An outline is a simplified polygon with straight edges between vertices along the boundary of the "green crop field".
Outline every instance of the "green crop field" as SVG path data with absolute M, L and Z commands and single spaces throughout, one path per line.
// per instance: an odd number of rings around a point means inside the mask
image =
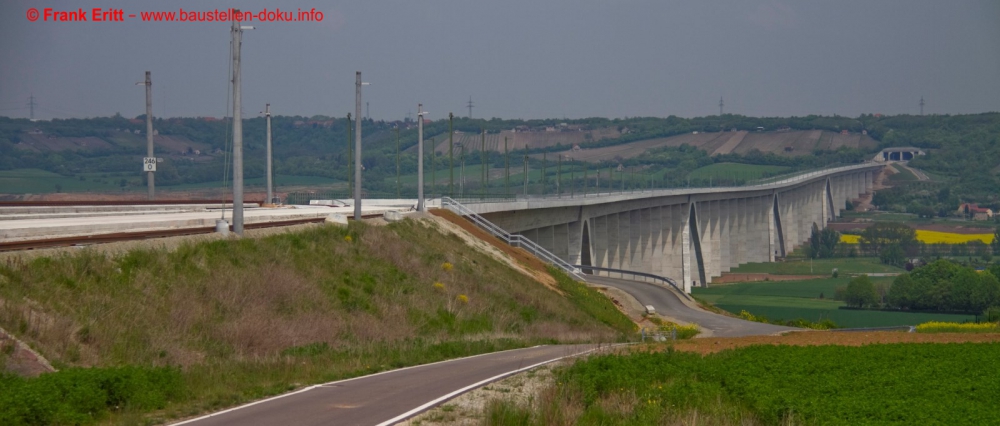
M 899 273 L 906 272 L 902 269 L 894 266 L 882 264 L 877 258 L 831 258 L 827 259 L 787 259 L 781 262 L 747 263 L 730 271 L 735 274 L 754 273 L 767 273 L 779 275 L 831 275 L 832 269 L 837 268 L 840 274 L 883 273 Z
M 104 183 L 83 175 L 84 180 L 70 176 L 64 176 L 59 174 L 38 169 L 14 169 L 10 170 L 0 171 L 0 193 L 15 194 L 38 193 L 69 192 L 122 191 L 116 182 L 108 181 Z
M 504 399 L 488 404 L 485 425 L 533 425 L 556 424 L 607 425 L 712 424 L 813 424 L 836 425 L 879 424 L 925 425 L 930 424 L 1000 424 L 999 384 L 1000 364 L 995 359 L 1000 347 L 999 343 L 963 344 L 890 344 L 861 346 L 790 346 L 756 345 L 705 356 L 675 351 L 593 356 L 555 373 L 557 384 L 540 393 L 540 400 L 528 406 Z
M 716 163 L 693 170 L 689 175 L 693 179 L 725 178 L 730 179 L 734 178 L 745 179 L 757 179 L 765 175 L 774 175 L 788 171 L 791 168 L 784 166 L 759 165 L 732 163 Z
M 877 311 L 847 310 L 839 309 L 845 303 L 832 300 L 836 287 L 848 285 L 849 277 L 791 281 L 771 281 L 742 283 L 705 288 L 694 288 L 692 293 L 699 298 L 731 313 L 739 314 L 743 309 L 757 316 L 764 316 L 772 320 L 792 320 L 800 318 L 815 322 L 827 319 L 831 320 L 841 327 L 870 327 L 914 325 L 930 321 L 961 322 L 975 320 L 973 316 L 966 315 Z M 893 277 L 875 277 L 871 279 L 877 284 L 890 285 Z M 822 292 L 824 299 L 818 298 Z

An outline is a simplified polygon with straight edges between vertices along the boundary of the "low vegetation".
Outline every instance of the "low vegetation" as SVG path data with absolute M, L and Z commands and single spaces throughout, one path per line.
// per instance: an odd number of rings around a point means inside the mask
M 936 322 L 921 323 L 915 327 L 916 332 L 923 333 L 1000 333 L 1000 323 L 958 323 Z
M 590 341 L 620 341 L 635 331 L 634 326 L 607 298 L 552 269 L 556 290 L 550 289 L 494 258 L 466 245 L 460 237 L 441 232 L 432 219 L 375 226 L 353 223 L 348 227 L 323 226 L 257 239 L 223 240 L 186 244 L 172 251 L 160 248 L 140 249 L 112 257 L 89 249 L 51 257 L 13 258 L 0 265 L 0 325 L 37 349 L 62 371 L 22 382 L 4 378 L 5 386 L 22 386 L 48 393 L 46 401 L 60 400 L 58 387 L 46 385 L 47 381 L 73 383 L 90 373 L 75 373 L 77 367 L 160 369 L 178 375 L 181 392 L 168 391 L 154 404 L 125 404 L 142 414 L 157 408 L 153 421 L 196 414 L 287 391 L 301 386 L 448 358 L 544 343 Z M 122 417 L 127 410 L 120 403 L 97 410 L 98 402 L 87 402 L 73 418 L 102 418 L 103 411 Z M 52 422 L 29 414 L 18 414 L 18 421 L 0 423 L 48 424 Z
M 995 378 L 1000 372 L 1000 364 L 994 361 L 998 343 L 963 344 L 886 344 L 857 347 L 837 346 L 751 346 L 704 356 L 670 350 L 657 353 L 648 352 L 590 357 L 555 373 L 557 383 L 542 391 L 537 399 L 525 402 L 498 399 L 487 405 L 484 424 L 490 425 L 635 425 L 690 424 L 747 425 L 780 424 L 992 424 L 1000 422 L 1000 405 L 994 403 L 1000 384 Z
M 693 289 L 693 296 L 735 315 L 745 310 L 757 317 L 762 317 L 785 324 L 790 320 L 802 319 L 812 323 L 832 322 L 838 326 L 847 328 L 913 325 L 931 321 L 960 322 L 975 321 L 976 315 L 963 314 L 890 310 L 866 310 L 840 309 L 846 305 L 843 293 L 852 278 L 841 274 L 839 278 L 826 278 L 788 281 L 763 281 L 738 283 Z M 893 277 L 870 277 L 880 297 L 887 296 Z

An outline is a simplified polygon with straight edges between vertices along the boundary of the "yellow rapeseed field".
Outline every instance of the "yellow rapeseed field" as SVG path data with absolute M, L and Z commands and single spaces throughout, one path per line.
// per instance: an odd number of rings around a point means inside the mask
M 990 245 L 993 239 L 993 234 L 962 234 L 925 230 L 916 230 L 916 235 L 918 240 L 924 243 L 929 244 L 943 243 L 948 244 L 964 244 L 970 241 L 978 240 Z M 848 244 L 858 244 L 860 237 L 857 235 L 842 234 L 840 242 Z
M 916 326 L 916 331 L 920 333 L 941 333 L 945 332 L 958 333 L 995 333 L 1000 332 L 1000 326 L 996 323 L 961 323 L 935 322 L 931 322 L 923 323 Z

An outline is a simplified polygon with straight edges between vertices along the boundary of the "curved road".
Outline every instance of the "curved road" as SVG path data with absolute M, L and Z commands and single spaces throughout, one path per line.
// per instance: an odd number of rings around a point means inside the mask
M 403 420 L 459 394 L 509 375 L 564 358 L 583 354 L 610 347 L 606 345 L 580 345 L 539 346 L 493 353 L 401 369 L 308 387 L 297 391 L 175 424 L 191 424 L 197 426 L 222 425 L 389 425 Z
M 191 424 L 197 426 L 226 425 L 392 425 L 462 393 L 509 375 L 564 358 L 600 350 L 602 345 L 578 345 L 539 346 L 487 354 L 389 371 L 361 377 L 307 387 L 301 390 L 174 424 Z M 652 305 L 657 312 L 686 322 L 695 323 L 712 332 L 713 336 L 726 337 L 771 334 L 797 329 L 741 320 L 693 308 L 682 302 L 673 290 L 648 283 L 588 275 L 587 282 L 618 288 L 632 295 L 643 305 Z
M 713 337 L 734 337 L 756 335 L 768 335 L 782 332 L 798 330 L 796 328 L 753 322 L 721 315 L 691 307 L 682 302 L 677 294 L 671 289 L 650 283 L 596 276 L 586 276 L 587 281 L 592 284 L 614 287 L 622 290 L 636 298 L 643 306 L 652 305 L 657 313 L 672 317 L 682 321 L 697 324 L 703 328 L 711 331 Z

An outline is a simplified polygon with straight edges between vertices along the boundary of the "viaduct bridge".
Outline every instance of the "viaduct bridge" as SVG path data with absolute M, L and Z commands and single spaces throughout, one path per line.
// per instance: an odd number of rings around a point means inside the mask
M 883 164 L 866 163 L 816 171 L 754 186 L 676 189 L 629 193 L 591 194 L 586 197 L 532 198 L 501 202 L 466 202 L 466 207 L 512 234 L 521 234 L 570 264 L 629 270 L 669 277 L 683 284 L 683 290 L 690 293 L 692 286 L 707 286 L 713 279 L 743 263 L 772 261 L 785 255 L 809 239 L 813 223 L 822 228 L 844 208 L 847 201 L 869 191 Z

